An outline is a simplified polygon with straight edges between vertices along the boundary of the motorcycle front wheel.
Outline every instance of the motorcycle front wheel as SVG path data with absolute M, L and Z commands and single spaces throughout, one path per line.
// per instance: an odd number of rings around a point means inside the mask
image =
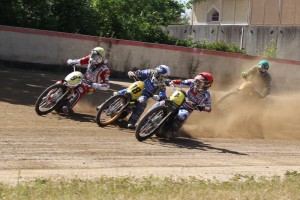
M 125 109 L 126 108 L 128 99 L 127 98 L 125 95 L 119 94 L 121 95 L 116 95 L 111 97 L 99 107 L 99 108 L 96 115 L 96 121 L 98 125 L 102 127 L 113 123 L 114 122 L 119 119 Z
M 67 87 L 64 85 L 59 84 L 56 84 L 52 85 L 43 91 L 41 95 L 38 98 L 35 104 L 35 110 L 38 115 L 45 115 L 49 113 L 55 109 L 64 98 L 65 97 L 61 97 L 66 94 Z
M 136 128 L 135 135 L 137 140 L 139 141 L 143 141 L 149 138 L 155 134 L 161 127 L 167 119 L 168 118 L 164 118 L 167 116 L 168 112 L 165 106 L 159 106 L 151 110 L 141 119 Z

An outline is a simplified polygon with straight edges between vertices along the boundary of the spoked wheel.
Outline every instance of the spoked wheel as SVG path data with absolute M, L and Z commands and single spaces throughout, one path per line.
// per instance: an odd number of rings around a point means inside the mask
M 143 141 L 149 138 L 156 133 L 164 122 L 163 121 L 163 120 L 167 115 L 168 114 L 167 110 L 165 106 L 159 106 L 149 111 L 141 120 L 137 125 L 135 135 L 138 141 Z
M 55 109 L 58 105 L 59 103 L 64 97 L 61 96 L 66 95 L 67 86 L 59 84 L 54 84 L 43 91 L 42 93 L 38 98 L 35 104 L 35 110 L 38 115 L 44 115 L 49 113 Z
M 101 105 L 97 112 L 96 117 L 96 121 L 99 126 L 105 126 L 110 124 L 119 119 L 127 105 L 127 101 L 128 101 L 127 97 L 125 95 L 119 94 L 121 95 L 117 95 L 110 98 L 105 102 Z
M 221 113 L 226 113 L 235 108 L 235 105 L 238 101 L 238 93 L 237 91 L 233 91 L 231 92 L 230 92 L 219 99 L 216 104 L 218 111 L 223 112 Z

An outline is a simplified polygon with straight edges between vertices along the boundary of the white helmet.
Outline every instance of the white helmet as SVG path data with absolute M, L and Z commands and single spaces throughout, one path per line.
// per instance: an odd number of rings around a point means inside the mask
M 157 86 L 158 85 L 163 85 L 165 81 L 168 77 L 169 75 L 170 77 L 170 70 L 168 66 L 164 65 L 160 65 L 155 68 L 151 78 L 151 82 L 155 85 Z
M 92 68 L 95 68 L 96 66 L 96 65 L 100 64 L 103 60 L 106 54 L 105 50 L 101 47 L 95 47 L 95 48 L 91 50 L 90 58 L 89 62 L 90 62 Z

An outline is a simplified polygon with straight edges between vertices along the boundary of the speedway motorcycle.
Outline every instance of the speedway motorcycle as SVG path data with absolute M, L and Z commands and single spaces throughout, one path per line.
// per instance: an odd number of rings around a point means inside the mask
M 97 124 L 101 127 L 111 124 L 116 121 L 119 120 L 126 118 L 132 111 L 136 106 L 137 104 L 137 100 L 141 95 L 143 92 L 145 86 L 143 81 L 141 81 L 135 77 L 134 78 L 135 82 L 130 85 L 127 89 L 125 94 L 117 94 L 112 96 L 97 108 L 96 121 Z
M 172 124 L 181 106 L 185 101 L 186 97 L 187 97 L 186 92 L 181 89 L 177 88 L 175 88 L 174 85 L 170 85 L 174 88 L 174 91 L 168 99 L 164 100 L 163 104 L 156 107 L 150 109 L 141 119 L 138 123 L 135 133 L 136 139 L 139 141 L 143 141 L 149 138 L 155 134 L 160 135 L 162 135 L 168 131 L 172 126 Z
M 226 114 L 236 107 L 240 105 L 245 105 L 253 103 L 256 103 L 260 98 L 260 94 L 256 91 L 254 86 L 251 80 L 251 77 L 245 79 L 246 81 L 245 83 L 240 86 L 240 87 L 229 92 L 221 97 L 216 103 L 216 109 L 222 113 Z
M 67 104 L 69 100 L 72 96 L 76 87 L 78 87 L 84 81 L 83 76 L 83 75 L 80 71 L 76 71 L 76 67 L 75 65 L 71 66 L 73 67 L 74 71 L 69 74 L 62 80 L 58 81 L 54 84 L 45 89 L 38 98 L 35 104 L 35 110 L 38 115 L 45 115 L 49 113 L 54 110 L 58 112 L 60 112 L 61 111 L 63 106 L 67 105 Z

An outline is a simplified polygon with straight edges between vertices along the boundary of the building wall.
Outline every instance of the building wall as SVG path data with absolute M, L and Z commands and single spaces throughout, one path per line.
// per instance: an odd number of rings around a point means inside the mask
M 221 18 L 221 22 L 219 23 L 224 24 L 234 24 L 235 18 L 236 5 L 236 1 L 234 0 L 227 0 L 225 4 L 225 1 L 222 5 L 221 10 L 222 13 Z
M 283 2 L 282 0 L 281 15 L 281 24 L 284 25 L 300 25 L 300 1 L 298 0 L 284 0 Z
M 245 26 L 237 25 L 233 26 L 223 25 L 195 25 L 193 26 L 168 26 L 167 29 L 172 35 L 179 39 L 183 39 L 188 37 L 189 34 L 192 37 L 194 41 L 206 41 L 211 42 L 224 41 L 227 43 L 232 43 L 246 50 L 248 54 L 253 55 L 263 55 L 266 51 L 271 42 L 275 42 L 277 51 L 276 58 L 285 59 L 296 60 L 300 61 L 300 55 L 299 51 L 300 47 L 300 26 Z M 192 31 L 185 31 L 190 30 Z
M 221 16 L 222 10 L 222 0 L 210 0 L 203 2 L 204 3 L 194 5 L 192 11 L 193 9 L 192 13 L 193 19 L 190 21 L 193 21 L 193 24 L 207 24 L 207 16 L 208 12 L 212 9 L 215 9 L 219 11 Z
M 249 8 L 249 4 L 248 0 L 223 0 L 222 5 L 222 15 L 220 24 L 226 25 L 227 24 L 231 25 L 234 24 L 240 24 L 238 25 L 244 24 L 248 24 L 248 20 L 249 16 L 248 12 Z
M 247 0 L 236 0 L 235 2 L 236 4 L 235 9 L 236 7 L 235 14 L 235 24 L 242 24 L 242 25 L 250 23 L 249 22 L 249 14 L 250 10 L 249 5 L 249 1 Z
M 251 22 L 250 20 L 251 25 L 276 25 L 280 24 L 279 18 L 280 14 L 280 8 L 279 1 L 277 0 L 252 0 L 251 5 Z
M 193 5 L 192 14 L 193 17 L 190 22 L 194 25 L 198 25 L 211 24 L 207 22 L 207 14 L 213 7 L 220 12 L 220 19 L 219 23 L 214 23 L 217 24 L 226 25 L 230 24 L 241 25 L 300 25 L 300 0 L 209 0 Z
M 278 0 L 265 0 L 264 21 L 264 25 L 279 25 L 280 23 L 279 17 L 280 15 L 280 1 Z
M 195 4 L 193 7 L 192 16 L 194 16 L 193 20 L 193 24 L 197 25 L 204 24 L 208 24 L 207 21 L 207 15 L 211 9 L 216 9 L 220 14 L 220 22 L 214 24 L 248 24 L 249 12 L 248 13 L 249 7 L 249 0 L 208 0 L 199 4 Z M 208 23 L 211 24 L 213 23 Z

